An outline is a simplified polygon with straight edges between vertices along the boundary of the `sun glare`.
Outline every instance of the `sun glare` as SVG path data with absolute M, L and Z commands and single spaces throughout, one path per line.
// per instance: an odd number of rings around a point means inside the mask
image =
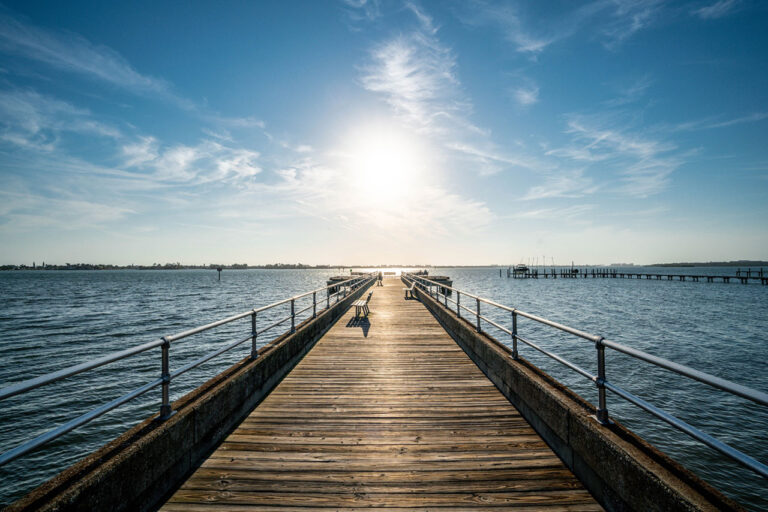
M 415 190 L 422 185 L 427 163 L 424 149 L 417 139 L 406 132 L 402 132 L 390 127 L 373 126 L 360 130 L 349 137 L 345 153 L 348 159 L 347 164 L 350 180 L 356 192 L 363 193 L 370 192 L 371 201 L 380 206 L 385 207 L 399 208 Z

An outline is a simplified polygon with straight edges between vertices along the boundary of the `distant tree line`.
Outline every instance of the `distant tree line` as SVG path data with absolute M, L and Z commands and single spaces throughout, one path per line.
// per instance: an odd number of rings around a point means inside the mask
M 651 267 L 726 267 L 724 266 L 730 267 L 737 266 L 735 267 L 764 266 L 768 266 L 768 261 L 752 260 L 736 260 L 732 261 L 710 262 L 691 262 L 669 263 L 660 263 L 649 265 Z
M 168 270 L 191 269 L 215 269 L 219 268 L 228 269 L 319 269 L 346 268 L 341 265 L 310 265 L 298 263 L 294 264 L 277 263 L 262 265 L 249 265 L 245 263 L 219 264 L 186 265 L 176 262 L 163 264 L 157 263 L 150 265 L 125 265 L 78 263 L 53 264 L 31 265 L 12 265 L 8 264 L 0 265 L 0 269 L 5 271 L 12 270 L 121 270 L 125 269 L 144 270 Z

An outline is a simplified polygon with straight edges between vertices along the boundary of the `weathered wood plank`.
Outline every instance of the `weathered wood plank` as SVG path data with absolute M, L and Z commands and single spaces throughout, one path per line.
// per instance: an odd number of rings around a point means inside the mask
M 249 416 L 169 500 L 162 510 L 286 510 L 329 509 L 362 510 L 496 510 L 510 507 L 519 510 L 601 510 L 597 503 L 519 414 L 446 333 L 426 309 L 416 300 L 403 300 L 400 282 L 386 280 L 384 288 L 374 288 L 368 319 L 353 323 L 354 309 L 338 322 L 269 396 Z

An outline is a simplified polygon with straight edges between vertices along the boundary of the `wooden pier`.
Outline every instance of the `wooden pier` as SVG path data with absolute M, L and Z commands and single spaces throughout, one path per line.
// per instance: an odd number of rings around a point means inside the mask
M 518 412 L 463 351 L 419 300 L 404 300 L 400 280 L 387 279 L 382 287 L 374 287 L 368 317 L 356 320 L 351 310 L 333 326 L 272 392 L 167 501 L 161 511 L 254 510 L 278 507 L 282 510 L 336 509 L 452 510 L 513 508 L 527 510 L 601 510 L 600 506 Z

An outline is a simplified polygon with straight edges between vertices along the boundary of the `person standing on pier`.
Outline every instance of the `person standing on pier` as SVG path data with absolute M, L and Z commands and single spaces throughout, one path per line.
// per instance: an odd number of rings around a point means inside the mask
M 379 286 L 383 286 L 383 275 L 381 271 L 379 271 L 377 277 L 378 281 L 377 285 Z

